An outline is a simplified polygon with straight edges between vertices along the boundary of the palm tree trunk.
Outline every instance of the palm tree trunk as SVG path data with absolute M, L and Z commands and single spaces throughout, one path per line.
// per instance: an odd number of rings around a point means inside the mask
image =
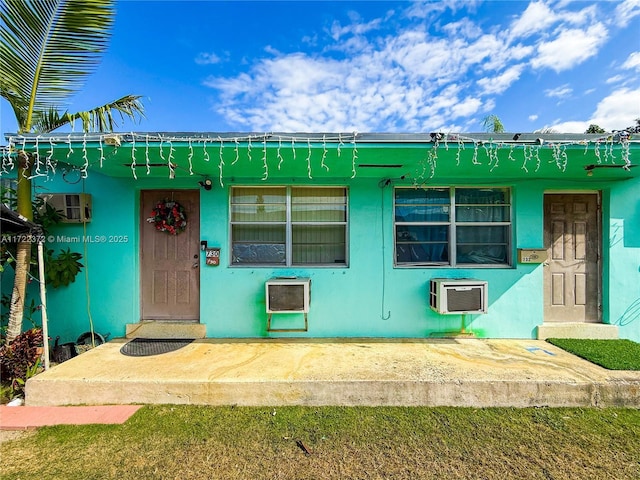
M 11 301 L 9 318 L 7 330 L 6 341 L 8 343 L 14 340 L 22 331 L 27 278 L 30 264 L 31 252 L 31 242 L 19 242 L 17 246 L 17 251 L 15 269 L 14 286 Z
M 22 331 L 27 280 L 30 267 L 31 253 L 31 242 L 19 242 L 17 246 L 17 251 L 15 267 L 14 287 L 13 289 L 7 331 L 6 342 L 8 343 L 15 339 Z M 19 156 L 19 164 L 17 182 L 17 212 L 29 220 L 33 220 L 33 215 L 31 193 L 31 182 L 30 178 L 32 169 L 32 159 L 22 152 Z

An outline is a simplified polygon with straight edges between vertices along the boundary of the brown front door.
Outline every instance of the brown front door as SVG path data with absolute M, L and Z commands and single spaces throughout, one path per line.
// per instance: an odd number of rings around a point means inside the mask
M 150 190 L 141 192 L 140 256 L 141 262 L 141 320 L 174 320 L 199 321 L 199 271 L 200 267 L 199 210 L 199 190 Z M 175 235 L 157 230 L 154 225 L 146 221 L 157 204 L 163 200 L 176 201 L 185 208 L 187 222 L 186 230 Z
M 599 300 L 600 294 L 599 248 L 600 242 L 599 225 L 598 194 L 546 194 L 544 198 L 544 240 L 548 258 L 544 268 L 544 322 L 600 322 Z

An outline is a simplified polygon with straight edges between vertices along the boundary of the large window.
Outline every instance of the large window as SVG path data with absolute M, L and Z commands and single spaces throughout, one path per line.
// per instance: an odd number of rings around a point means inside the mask
M 233 187 L 231 191 L 230 209 L 232 256 L 232 265 L 277 265 L 286 266 L 309 265 L 322 266 L 347 265 L 347 190 L 343 187 Z
M 395 254 L 396 265 L 461 266 L 505 266 L 511 263 L 511 209 L 510 190 L 506 188 L 452 188 L 395 188 L 394 203 Z

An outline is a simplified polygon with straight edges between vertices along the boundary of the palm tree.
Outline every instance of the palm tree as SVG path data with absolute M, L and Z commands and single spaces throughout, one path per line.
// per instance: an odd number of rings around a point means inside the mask
M 47 133 L 79 119 L 85 131 L 112 131 L 115 124 L 113 114 L 117 112 L 121 118 L 136 119 L 144 113 L 139 96 L 129 95 L 91 110 L 74 113 L 60 110 L 63 104 L 81 89 L 83 82 L 99 63 L 108 43 L 115 13 L 114 0 L 3 0 L 0 9 L 2 28 L 0 32 L 0 94 L 12 106 L 18 125 L 18 134 Z M 31 246 L 29 242 L 20 242 L 17 247 L 14 284 L 6 339 L 7 343 L 14 339 L 22 330 L 26 282 L 29 268 Z M 33 219 L 30 176 L 33 163 L 33 152 L 17 151 L 17 211 L 28 219 Z
M 497 115 L 492 114 L 485 117 L 484 118 L 482 123 L 483 127 L 486 132 L 497 133 L 504 133 L 505 129 L 503 123 Z

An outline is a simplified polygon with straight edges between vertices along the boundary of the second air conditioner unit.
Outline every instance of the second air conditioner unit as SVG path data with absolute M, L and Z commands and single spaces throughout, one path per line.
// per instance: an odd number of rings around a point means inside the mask
M 471 279 L 458 279 L 436 278 L 430 280 L 430 285 L 429 300 L 431 309 L 441 314 L 483 314 L 487 313 L 488 300 L 488 282 L 486 281 Z

